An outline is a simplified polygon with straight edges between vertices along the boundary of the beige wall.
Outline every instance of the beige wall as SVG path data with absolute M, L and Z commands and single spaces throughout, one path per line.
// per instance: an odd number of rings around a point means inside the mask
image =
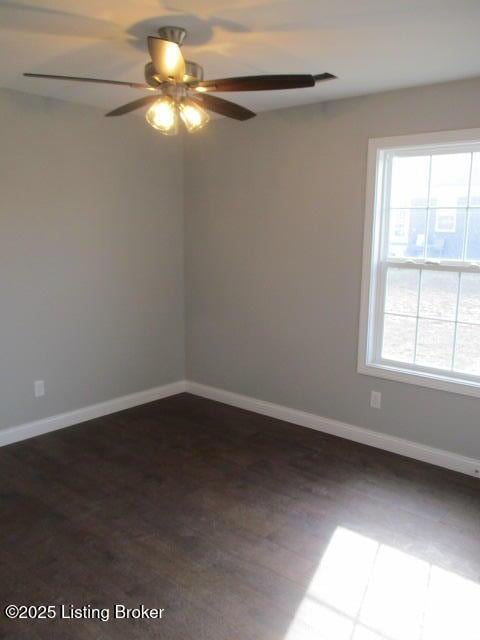
M 0 429 L 184 378 L 183 280 L 183 185 L 181 140 L 154 136 L 140 118 L 130 117 L 106 120 L 99 110 L 2 90 L 0 94 L 1 151 L 0 155 Z M 45 398 L 33 399 L 33 381 L 44 378 L 47 392 Z
M 367 149 L 368 138 L 480 126 L 480 80 L 470 80 L 272 112 L 245 123 L 216 121 L 204 132 L 190 138 L 186 153 L 187 359 L 187 375 L 192 380 L 348 422 L 474 457 L 480 457 L 480 401 L 474 398 L 367 377 L 356 372 Z M 383 392 L 383 409 L 375 410 L 369 408 L 370 389 Z

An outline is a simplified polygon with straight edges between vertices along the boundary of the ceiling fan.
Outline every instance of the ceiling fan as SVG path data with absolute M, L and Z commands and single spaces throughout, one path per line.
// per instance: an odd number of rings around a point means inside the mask
M 148 36 L 148 49 L 151 59 L 145 66 L 145 83 L 127 82 L 94 78 L 30 73 L 25 73 L 24 76 L 31 77 L 128 86 L 132 88 L 156 91 L 155 95 L 148 95 L 121 106 L 106 114 L 106 116 L 119 116 L 149 105 L 146 115 L 147 122 L 154 128 L 167 135 L 173 135 L 178 132 L 180 118 L 189 132 L 193 132 L 203 127 L 209 120 L 208 110 L 238 120 L 245 120 L 255 117 L 255 113 L 242 106 L 210 94 L 212 92 L 279 90 L 312 87 L 318 82 L 337 78 L 328 72 L 316 75 L 263 75 L 204 80 L 203 68 L 199 64 L 184 59 L 180 48 L 187 34 L 186 30 L 180 27 L 166 26 L 158 30 L 159 36 Z

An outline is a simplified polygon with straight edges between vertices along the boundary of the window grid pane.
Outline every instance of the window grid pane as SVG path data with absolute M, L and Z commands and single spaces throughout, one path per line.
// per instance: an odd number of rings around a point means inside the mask
M 415 363 L 422 366 L 437 368 L 443 370 L 451 370 L 453 358 L 455 333 L 455 322 L 426 319 L 419 319 L 417 323 L 416 348 L 415 351 Z
M 422 270 L 422 285 L 420 295 L 420 302 L 418 310 L 418 315 L 425 319 L 456 321 L 458 300 L 459 276 L 458 272 L 443 272 L 432 270 Z
M 428 213 L 426 251 L 425 256 L 428 259 L 443 260 L 462 260 L 464 256 L 467 219 L 467 210 L 459 208 L 429 208 Z
M 424 258 L 425 252 L 425 245 L 427 234 L 427 208 L 417 208 L 415 209 L 391 209 L 389 221 L 389 237 L 388 256 L 393 257 Z
M 457 372 L 480 376 L 480 325 L 466 325 L 458 322 L 455 355 L 453 369 Z
M 429 206 L 437 208 L 456 206 L 462 208 L 468 207 L 471 177 L 472 153 L 444 153 L 431 156 L 431 176 L 429 184 Z

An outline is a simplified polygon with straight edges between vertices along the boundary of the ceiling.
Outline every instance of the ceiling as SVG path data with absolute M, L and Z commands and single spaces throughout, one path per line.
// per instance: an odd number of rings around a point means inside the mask
M 22 72 L 80 75 L 131 81 L 143 81 L 143 68 L 147 59 L 146 38 L 164 24 L 187 27 L 189 33 L 183 48 L 185 57 L 204 65 L 206 78 L 265 73 L 318 73 L 329 71 L 340 78 L 303 90 L 230 94 L 225 97 L 258 111 L 480 75 L 480 0 L 81 0 L 28 0 L 0 0 L 0 86 L 100 107 L 107 110 L 141 96 L 141 91 L 124 88 L 23 78 Z

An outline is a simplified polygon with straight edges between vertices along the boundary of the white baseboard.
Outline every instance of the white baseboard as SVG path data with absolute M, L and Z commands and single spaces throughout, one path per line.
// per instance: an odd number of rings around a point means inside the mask
M 186 391 L 187 385 L 186 381 L 178 381 L 171 383 L 109 400 L 68 412 L 12 427 L 0 431 L 0 446 L 3 446 L 59 429 L 67 427 L 96 418 L 157 400 Z
M 188 381 L 186 386 L 189 393 L 221 402 L 230 405 L 327 433 L 435 465 L 476 477 L 480 477 L 480 461 L 466 456 L 435 448 L 411 441 L 324 417 L 228 391 L 194 382 Z
M 39 420 L 0 430 L 0 446 L 6 445 L 93 419 L 174 395 L 187 391 L 192 394 L 218 401 L 227 404 L 351 440 L 472 476 L 480 477 L 480 460 L 436 448 L 335 420 L 217 388 L 190 381 L 183 380 L 117 398 Z

